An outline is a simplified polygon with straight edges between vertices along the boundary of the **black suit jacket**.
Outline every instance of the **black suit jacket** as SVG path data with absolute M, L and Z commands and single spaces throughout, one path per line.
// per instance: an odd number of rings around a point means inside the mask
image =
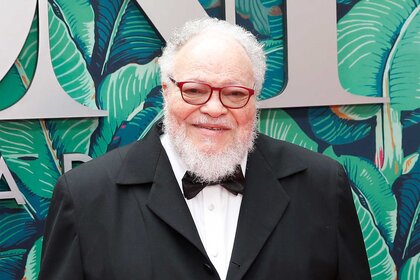
M 93 279 L 103 280 L 110 279 L 220 279 L 204 249 L 190 213 L 178 185 L 166 154 L 160 142 L 158 129 L 154 128 L 143 140 L 115 150 L 68 172 L 60 178 L 54 192 L 45 231 L 40 280 Z M 296 146 L 259 135 L 255 150 L 249 154 L 246 173 L 246 182 L 227 279 L 344 279 L 352 280 L 371 279 L 365 249 L 347 178 L 341 165 L 328 158 Z

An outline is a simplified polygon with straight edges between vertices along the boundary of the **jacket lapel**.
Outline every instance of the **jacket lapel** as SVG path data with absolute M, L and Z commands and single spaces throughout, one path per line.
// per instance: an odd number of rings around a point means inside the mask
M 159 139 L 160 129 L 159 124 L 154 127 L 142 141 L 134 144 L 132 148 L 128 151 L 122 167 L 117 178 L 118 185 L 132 185 L 134 193 L 140 205 L 146 200 L 147 207 L 163 221 L 170 226 L 195 246 L 203 255 L 207 257 L 194 222 L 184 198 L 180 190 L 168 158 Z M 145 197 L 144 187 L 150 187 L 151 184 L 150 192 Z
M 256 150 L 250 155 L 247 165 L 245 190 L 241 206 L 233 250 L 230 264 L 228 272 L 227 279 L 241 279 L 248 270 L 283 215 L 289 202 L 289 198 L 278 179 L 286 177 L 299 172 L 306 168 L 303 162 L 293 160 L 293 156 L 281 153 L 274 154 L 270 151 L 264 151 L 266 145 L 271 145 L 267 142 L 261 145 L 261 140 L 258 138 Z M 276 173 L 272 170 L 281 170 Z M 266 139 L 264 136 L 260 135 L 262 138 Z
M 207 257 L 204 247 L 201 241 L 197 230 L 190 212 L 183 196 L 179 188 L 168 159 L 166 153 L 162 152 L 161 157 L 158 162 L 154 180 L 147 205 L 151 210 L 165 222 L 195 246 L 203 255 Z

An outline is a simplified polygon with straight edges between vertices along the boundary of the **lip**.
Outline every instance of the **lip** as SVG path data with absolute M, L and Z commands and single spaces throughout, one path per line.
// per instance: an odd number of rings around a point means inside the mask
M 213 131 L 219 131 L 230 130 L 230 128 L 226 126 L 221 125 L 209 124 L 193 124 L 194 127 L 201 129 L 205 129 Z
M 222 134 L 232 129 L 228 127 L 227 126 L 211 124 L 193 124 L 192 126 L 197 129 L 201 133 L 205 135 L 215 135 Z

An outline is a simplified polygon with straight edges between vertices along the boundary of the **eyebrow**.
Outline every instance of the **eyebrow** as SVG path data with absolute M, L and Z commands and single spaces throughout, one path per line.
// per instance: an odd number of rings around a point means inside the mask
M 240 85 L 240 86 L 244 84 L 245 83 L 233 80 L 226 80 L 221 83 L 220 82 L 220 86 Z M 191 81 L 196 82 L 209 84 L 213 85 L 214 83 L 208 81 L 202 80 L 202 79 L 198 77 L 193 77 L 195 78 L 182 79 L 178 81 Z

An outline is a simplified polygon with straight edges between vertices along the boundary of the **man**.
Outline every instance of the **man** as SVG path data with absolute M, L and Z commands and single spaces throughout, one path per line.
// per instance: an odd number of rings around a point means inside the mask
M 113 151 L 63 175 L 58 182 L 52 201 L 45 234 L 40 279 L 265 279 L 371 279 L 363 241 L 352 199 L 350 187 L 342 167 L 334 161 L 296 146 L 275 140 L 255 132 L 257 118 L 256 97 L 262 87 L 265 70 L 265 57 L 261 46 L 252 35 L 241 28 L 215 19 L 207 19 L 187 23 L 168 43 L 160 60 L 163 94 L 165 103 L 163 124 L 157 124 L 143 140 Z

